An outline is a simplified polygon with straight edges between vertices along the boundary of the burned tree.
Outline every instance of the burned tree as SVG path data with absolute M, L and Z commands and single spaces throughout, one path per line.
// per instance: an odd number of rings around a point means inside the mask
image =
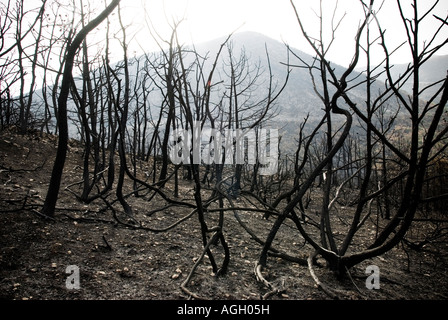
M 98 26 L 116 7 L 119 4 L 120 0 L 113 0 L 110 4 L 100 15 L 90 22 L 83 28 L 79 32 L 75 37 L 72 42 L 67 48 L 65 64 L 63 76 L 61 83 L 61 89 L 59 93 L 58 104 L 58 120 L 59 136 L 57 153 L 53 168 L 49 186 L 42 212 L 45 215 L 53 217 L 57 201 L 62 175 L 66 157 L 68 138 L 67 109 L 67 102 L 71 84 L 72 82 L 72 72 L 74 60 L 80 46 L 88 33 Z
M 447 39 L 435 44 L 436 36 L 444 26 L 443 20 L 435 34 L 422 49 L 419 45 L 420 40 L 419 25 L 424 19 L 431 19 L 430 14 L 437 2 L 421 15 L 416 0 L 412 4 L 413 13 L 411 17 L 405 16 L 401 1 L 397 2 L 400 14 L 407 31 L 407 44 L 414 60 L 404 73 L 397 78 L 392 77 L 390 59 L 392 52 L 387 45 L 387 39 L 374 10 L 374 1 L 367 4 L 360 2 L 365 11 L 365 17 L 356 33 L 354 45 L 355 53 L 350 66 L 342 75 L 337 75 L 326 55 L 322 38 L 312 37 L 305 28 L 299 12 L 291 0 L 292 6 L 303 35 L 316 54 L 316 65 L 304 65 L 311 70 L 316 69 L 323 83 L 323 92 L 319 93 L 326 112 L 322 123 L 327 123 L 327 147 L 323 156 L 306 177 L 299 179 L 292 189 L 275 202 L 276 208 L 284 199 L 288 199 L 277 218 L 265 242 L 256 270 L 257 277 L 266 283 L 260 271 L 267 263 L 267 253 L 280 227 L 286 219 L 292 219 L 300 234 L 313 249 L 307 264 L 312 272 L 312 260 L 319 254 L 328 262 L 330 269 L 340 276 L 344 275 L 350 268 L 363 261 L 382 254 L 392 249 L 404 238 L 412 223 L 420 204 L 426 169 L 434 159 L 435 146 L 443 142 L 447 130 L 439 128 L 448 97 L 447 78 L 422 88 L 419 81 L 419 72 L 423 64 L 441 48 L 446 45 Z M 335 190 L 332 186 L 332 181 L 326 180 L 322 193 L 320 223 L 313 226 L 318 229 L 317 234 L 307 222 L 299 218 L 295 211 L 307 213 L 299 204 L 317 177 L 323 173 L 337 175 L 337 169 L 332 165 L 350 135 L 355 120 L 361 123 L 364 129 L 357 134 L 363 134 L 364 148 L 361 158 L 362 166 L 349 179 L 360 175 L 361 180 L 347 232 L 342 239 L 337 239 L 331 231 L 332 226 L 336 224 L 334 201 L 337 197 L 346 180 Z M 391 213 L 391 219 L 379 232 L 378 237 L 374 238 L 368 246 L 361 246 L 355 242 L 355 237 L 366 225 L 371 212 L 371 201 L 387 195 L 387 191 L 399 182 L 403 182 L 404 187 L 397 208 Z M 382 45 L 384 52 L 385 72 L 387 77 L 386 85 L 377 97 L 373 97 L 371 86 L 382 71 L 378 71 L 379 67 L 368 64 L 364 80 L 353 74 L 363 50 L 369 60 L 369 47 L 374 42 Z M 409 151 L 404 151 L 391 137 L 391 127 L 404 112 L 410 119 L 411 134 L 409 138 Z M 398 171 L 386 170 L 390 166 L 383 161 L 383 178 L 379 189 L 374 182 L 374 169 L 380 158 L 386 159 L 386 151 L 391 159 L 391 164 L 395 163 L 401 166 Z M 385 103 L 397 106 L 388 123 L 384 121 L 373 121 L 377 117 L 381 117 Z M 368 95 L 363 105 L 350 94 L 357 86 L 366 86 Z M 342 125 L 336 136 L 331 130 L 330 115 L 343 115 Z M 424 103 L 420 98 L 420 93 L 426 89 L 435 85 L 439 88 L 434 96 Z M 408 98 L 404 96 L 400 89 L 406 79 L 413 82 L 412 93 Z M 372 42 L 369 33 L 377 31 L 378 37 Z M 367 46 L 361 45 L 361 37 L 367 35 Z M 313 133 L 307 142 L 305 153 L 309 152 L 309 143 L 314 137 Z M 305 166 L 308 157 L 303 157 L 301 167 Z M 329 94 L 326 86 L 331 87 L 333 93 Z M 336 32 L 336 27 L 332 23 L 332 33 Z M 326 288 L 317 280 L 320 287 Z M 342 163 L 343 166 L 351 163 Z

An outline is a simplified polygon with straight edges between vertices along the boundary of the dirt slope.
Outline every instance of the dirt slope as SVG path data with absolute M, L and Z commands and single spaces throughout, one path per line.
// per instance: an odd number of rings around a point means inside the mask
M 195 215 L 170 231 L 158 233 L 128 227 L 116 221 L 111 210 L 100 199 L 88 205 L 79 202 L 65 187 L 82 179 L 82 150 L 76 142 L 71 143 L 55 220 L 44 219 L 37 213 L 44 200 L 55 153 L 57 139 L 53 136 L 40 136 L 37 132 L 22 136 L 9 129 L 0 133 L 0 299 L 177 299 L 190 298 L 180 287 L 203 251 L 199 223 Z M 337 280 L 324 268 L 316 267 L 315 271 L 320 280 L 337 291 L 342 299 L 448 299 L 447 242 L 441 242 L 418 252 L 402 246 L 380 257 L 364 263 L 351 270 L 351 278 Z M 270 291 L 256 280 L 253 269 L 262 248 L 239 225 L 232 213 L 227 213 L 224 233 L 230 247 L 231 258 L 228 273 L 218 278 L 213 275 L 209 260 L 205 257 L 196 270 L 188 286 L 189 290 L 206 299 L 258 299 Z M 327 295 L 316 287 L 307 267 L 271 256 L 264 274 L 268 280 L 282 287 L 283 291 L 270 297 L 270 299 L 329 299 Z M 162 228 L 188 214 L 191 209 L 172 207 L 150 217 L 144 216 L 149 210 L 166 205 L 157 197 L 150 201 L 131 197 L 127 199 L 132 206 L 137 219 L 144 221 L 145 227 Z M 303 240 L 293 226 L 286 225 L 273 245 L 300 257 L 306 253 Z M 265 221 L 260 213 L 242 212 L 241 217 L 264 239 L 274 220 Z M 365 269 L 372 263 L 380 268 L 380 290 L 367 290 Z M 66 281 L 70 274 L 66 273 L 67 266 L 78 266 L 80 273 L 80 289 L 68 289 Z M 192 199 L 191 184 L 182 180 L 181 198 Z M 223 257 L 221 246 L 213 246 L 212 250 L 219 264 Z

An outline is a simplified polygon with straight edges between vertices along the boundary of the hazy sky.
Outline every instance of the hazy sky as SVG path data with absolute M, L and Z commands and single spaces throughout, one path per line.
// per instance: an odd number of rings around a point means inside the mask
M 130 55 L 159 50 L 147 31 L 148 16 L 156 30 L 165 38 L 171 34 L 168 22 L 184 18 L 179 30 L 180 40 L 185 43 L 202 42 L 225 36 L 234 31 L 255 31 L 288 44 L 305 52 L 312 53 L 309 45 L 303 38 L 295 15 L 289 0 L 122 0 L 121 4 L 124 22 L 128 27 L 128 39 L 133 39 L 130 43 Z M 353 57 L 354 47 L 353 42 L 357 28 L 365 16 L 359 0 L 323 0 L 323 13 L 325 21 L 330 23 L 336 3 L 339 3 L 334 20 L 337 21 L 344 16 L 329 54 L 330 60 L 347 67 Z M 390 52 L 396 46 L 406 40 L 406 33 L 399 14 L 396 0 L 385 0 L 377 16 L 386 30 L 386 39 Z M 319 21 L 316 15 L 319 11 L 319 0 L 293 0 L 309 34 L 315 37 L 319 36 Z M 429 22 L 421 26 L 422 34 L 426 34 L 426 40 L 430 39 L 441 23 L 431 16 L 424 20 Z M 394 63 L 405 63 L 410 61 L 409 47 L 405 46 L 391 58 Z M 444 19 L 448 13 L 448 0 L 440 0 L 434 12 Z M 418 3 L 420 15 L 433 4 L 435 0 L 420 0 Z M 97 5 L 99 9 L 104 8 L 104 1 L 109 2 L 111 0 L 74 0 L 76 4 L 82 2 Z M 407 15 L 412 18 L 411 0 L 402 0 L 403 7 Z M 39 7 L 41 0 L 27 0 L 27 4 Z M 384 0 L 375 0 L 374 12 L 378 10 Z M 118 28 L 116 12 L 110 18 L 113 25 Z M 331 28 L 327 25 L 324 34 L 328 37 L 331 33 Z M 448 31 L 440 35 L 439 40 L 448 38 Z M 101 41 L 105 38 L 102 32 L 97 40 Z M 383 57 L 381 48 L 376 46 L 381 58 Z M 438 54 L 448 54 L 448 47 Z M 117 50 L 117 60 L 121 57 Z
M 180 31 L 180 37 L 185 43 L 192 42 L 201 42 L 227 35 L 233 31 L 256 31 L 278 40 L 287 42 L 292 46 L 307 52 L 311 52 L 308 44 L 304 42 L 296 18 L 289 0 L 133 0 L 123 2 L 130 17 L 135 30 L 145 30 L 144 24 L 145 6 L 148 15 L 156 29 L 163 35 L 168 35 L 167 20 L 184 18 Z M 337 63 L 347 66 L 351 60 L 354 47 L 353 41 L 357 27 L 363 17 L 363 12 L 359 0 L 340 0 L 336 14 L 336 21 L 346 14 L 338 32 L 330 54 L 330 59 Z M 392 0 L 386 0 L 382 9 L 378 14 L 382 24 L 387 30 L 387 40 L 390 48 L 406 40 L 405 30 L 399 16 L 396 1 Z M 309 34 L 318 36 L 318 19 L 316 15 L 319 11 L 319 0 L 295 0 L 294 2 L 308 30 Z M 331 21 L 336 0 L 323 0 L 324 17 L 325 21 Z M 147 34 L 140 32 L 136 38 L 146 51 L 154 50 Z M 448 0 L 441 0 L 436 9 L 437 14 L 442 17 L 446 17 L 448 10 Z M 408 62 L 410 58 L 408 54 L 409 50 L 407 47 L 394 57 L 396 62 Z M 431 24 L 422 26 L 422 30 L 431 33 L 438 24 L 433 24 L 436 20 L 430 15 Z M 421 13 L 434 1 L 419 1 Z M 402 1 L 406 11 L 411 13 L 410 1 Z M 375 11 L 382 2 L 376 0 Z M 444 50 L 443 54 L 448 54 L 448 50 Z M 443 37 L 448 37 L 446 32 Z

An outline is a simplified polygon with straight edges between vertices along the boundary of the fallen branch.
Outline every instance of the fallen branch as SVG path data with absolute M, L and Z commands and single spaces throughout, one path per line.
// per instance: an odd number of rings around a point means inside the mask
M 262 265 L 258 263 L 255 266 L 254 270 L 256 278 L 258 282 L 262 282 L 267 288 L 272 289 L 273 287 L 273 286 L 270 282 L 266 280 L 262 274 Z
M 266 300 L 271 296 L 279 294 L 285 291 L 284 284 L 284 280 L 281 281 L 281 286 L 279 287 L 274 286 L 271 282 L 267 281 L 262 274 L 262 265 L 258 263 L 255 266 L 254 271 L 257 281 L 263 283 L 267 288 L 272 289 L 262 296 L 262 300 Z
M 285 285 L 285 281 L 286 280 L 282 279 L 280 288 L 276 288 L 268 292 L 261 297 L 263 298 L 261 299 L 266 300 L 272 296 L 276 295 L 280 295 L 280 294 L 285 292 L 286 290 L 284 286 Z
M 142 225 L 142 223 L 133 217 L 127 217 L 130 218 L 134 223 L 135 224 L 130 224 L 123 221 L 118 218 L 117 213 L 114 207 L 113 206 L 113 201 L 112 203 L 108 201 L 105 197 L 101 196 L 100 198 L 112 212 L 114 218 L 118 223 L 131 228 L 143 230 L 155 233 L 159 233 L 166 232 L 192 217 L 197 211 L 197 208 L 194 209 L 189 213 L 175 222 L 170 225 L 166 227 L 161 229 L 157 229 L 148 227 Z
M 259 238 L 247 225 L 247 224 L 243 222 L 238 213 L 238 210 L 252 211 L 265 212 L 269 212 L 270 214 L 277 213 L 276 209 L 271 207 L 272 210 L 261 209 L 245 208 L 240 208 L 235 206 L 231 198 L 224 192 L 220 188 L 221 185 L 225 180 L 231 177 L 227 177 L 222 180 L 218 183 L 216 188 L 217 192 L 227 199 L 230 204 L 230 208 L 222 209 L 223 210 L 231 210 L 234 212 L 234 216 L 237 221 L 242 227 L 251 237 L 255 241 L 263 246 L 265 245 L 264 241 Z M 289 261 L 297 263 L 301 265 L 306 265 L 306 259 L 301 258 L 292 256 L 285 253 L 283 253 L 276 249 L 271 246 L 269 249 L 269 254 L 283 259 Z M 215 209 L 208 209 L 209 212 L 214 211 Z M 221 209 L 216 209 L 217 211 Z
M 340 298 L 334 292 L 323 283 L 319 280 L 314 271 L 313 266 L 313 260 L 317 255 L 317 251 L 313 252 L 315 253 L 309 255 L 308 260 L 308 268 L 312 277 L 316 284 L 318 288 L 325 292 L 327 295 L 333 299 L 337 300 Z
M 182 282 L 181 287 L 182 290 L 190 296 L 196 299 L 201 300 L 205 300 L 205 298 L 203 298 L 194 293 L 188 289 L 186 287 L 190 281 L 195 271 L 200 263 L 201 263 L 211 244 L 215 243 L 218 238 L 221 231 L 220 229 L 219 231 L 215 232 L 204 248 L 203 252 L 199 258 L 195 263 L 186 279 Z
M 84 178 L 83 180 L 75 182 L 74 182 L 70 184 L 65 187 L 65 190 L 68 190 L 70 187 L 81 184 L 85 182 Z M 107 168 L 97 173 L 96 172 L 96 176 L 103 174 L 103 173 L 109 169 L 109 165 Z M 94 173 L 90 173 L 88 174 L 92 174 Z M 99 177 L 95 177 L 97 178 Z
M 363 294 L 359 288 L 354 281 L 354 280 L 351 274 L 349 269 L 346 267 L 345 267 L 347 274 L 352 283 L 355 287 L 359 294 L 363 295 Z
M 108 242 L 104 235 L 103 234 L 102 238 L 106 245 L 106 249 L 107 248 L 111 251 L 113 250 L 109 243 Z
M 8 168 L 3 165 L 0 165 L 0 172 L 34 172 L 42 169 L 46 163 L 47 159 L 45 159 L 42 164 L 32 169 L 14 169 L 10 167 Z
M 46 220 L 49 220 L 56 221 L 56 219 L 50 216 L 44 214 L 34 209 L 33 209 L 30 211 L 38 215 Z

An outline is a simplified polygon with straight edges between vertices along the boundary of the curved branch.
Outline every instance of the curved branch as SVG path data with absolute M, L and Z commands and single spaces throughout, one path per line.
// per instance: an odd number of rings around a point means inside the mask
M 321 282 L 314 272 L 313 263 L 314 258 L 317 256 L 317 251 L 313 252 L 315 253 L 310 254 L 307 260 L 308 264 L 308 269 L 310 273 L 318 288 L 325 292 L 327 295 L 333 299 L 338 300 L 339 296 L 334 293 L 333 290 L 328 287 L 323 283 Z

